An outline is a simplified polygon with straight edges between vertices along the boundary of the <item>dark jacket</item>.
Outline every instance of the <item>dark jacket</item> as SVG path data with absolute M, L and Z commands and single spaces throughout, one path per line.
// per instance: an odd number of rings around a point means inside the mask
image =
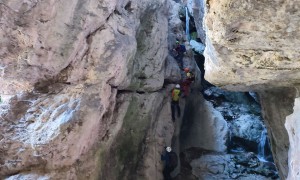
M 178 161 L 178 159 L 176 153 L 172 151 L 170 152 L 165 151 L 165 153 L 163 154 L 161 154 L 161 160 L 164 161 L 165 161 L 165 166 L 170 168 L 172 170 L 176 168 Z
M 178 53 L 182 53 L 186 52 L 186 50 L 185 45 L 177 45 L 175 48 L 175 49 Z

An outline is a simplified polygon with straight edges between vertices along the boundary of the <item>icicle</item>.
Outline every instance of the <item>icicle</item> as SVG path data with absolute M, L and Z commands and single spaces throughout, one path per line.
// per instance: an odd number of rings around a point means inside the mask
M 259 145 L 258 148 L 258 157 L 260 160 L 265 162 L 266 161 L 265 158 L 265 148 L 267 137 L 266 135 L 267 133 L 265 128 L 262 132 Z
M 185 7 L 186 11 L 186 37 L 188 42 L 190 40 L 189 27 L 189 16 L 188 9 L 189 8 Z

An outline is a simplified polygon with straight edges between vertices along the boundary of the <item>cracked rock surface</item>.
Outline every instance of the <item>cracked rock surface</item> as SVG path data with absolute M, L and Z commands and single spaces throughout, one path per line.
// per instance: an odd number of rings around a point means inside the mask
M 153 163 L 170 137 L 174 128 L 170 119 L 170 109 L 165 90 L 161 90 L 166 77 L 172 81 L 178 80 L 178 67 L 164 64 L 168 54 L 168 18 L 168 0 L 116 0 L 66 1 L 52 0 L 48 1 L 30 0 L 2 0 L 0 4 L 0 95 L 6 99 L 0 105 L 0 179 L 80 179 L 117 178 L 137 170 L 139 177 L 149 176 L 161 166 L 160 162 Z M 160 127 L 155 129 L 149 127 L 157 127 L 158 117 L 162 119 Z M 143 169 L 135 169 L 138 163 L 144 164 Z M 161 143 L 153 145 L 153 136 Z M 146 157 L 144 162 L 140 160 L 142 156 Z M 113 157 L 109 163 L 106 157 Z M 167 133 L 162 133 L 167 129 Z
M 286 1 L 282 0 L 276 1 L 255 1 L 233 0 L 223 0 L 219 1 L 211 0 L 206 2 L 206 13 L 204 22 L 207 35 L 206 42 L 206 78 L 209 82 L 230 90 L 256 90 L 264 88 L 266 89 L 270 86 L 274 87 L 293 86 L 298 83 L 300 79 L 299 70 L 299 49 L 297 48 L 300 44 L 299 23 L 299 11 L 296 10 L 300 5 L 299 1 L 294 0 Z

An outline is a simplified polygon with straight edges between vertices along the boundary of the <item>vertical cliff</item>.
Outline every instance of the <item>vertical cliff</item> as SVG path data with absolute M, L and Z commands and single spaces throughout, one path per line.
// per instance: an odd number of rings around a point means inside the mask
M 299 121 L 298 123 L 299 117 L 299 111 L 300 113 L 299 106 L 299 98 L 300 97 L 296 98 L 294 102 L 293 113 L 288 116 L 287 117 L 285 126 L 288 132 L 289 136 L 290 143 L 289 154 L 290 159 L 289 160 L 289 168 L 288 175 L 287 179 L 299 179 L 299 166 L 300 166 L 298 158 L 299 150 Z M 298 94 L 299 87 L 297 87 L 297 92 Z
M 1 97 L 5 97 L 5 102 L 1 102 L 0 139 L 0 178 L 11 176 L 11 179 L 25 178 L 34 179 L 38 177 L 49 179 L 117 179 L 124 176 L 129 179 L 138 176 L 147 176 L 144 172 L 149 163 L 143 161 L 143 156 L 148 153 L 160 154 L 163 146 L 170 143 L 172 133 L 174 129 L 170 116 L 169 102 L 167 98 L 166 90 L 162 89 L 166 77 L 170 79 L 177 80 L 171 72 L 176 72 L 176 67 L 164 63 L 168 53 L 168 1 L 164 0 L 146 1 L 129 0 L 79 1 L 60 1 L 56 0 L 46 1 L 21 1 L 5 0 L 0 3 L 0 21 L 1 25 L 0 36 Z M 159 134 L 160 144 L 154 143 L 154 134 Z M 165 127 L 169 133 L 164 134 Z M 161 125 L 156 129 L 158 121 Z M 150 161 L 158 158 L 154 156 Z
M 289 88 L 282 88 L 278 89 L 263 90 L 259 93 L 261 100 L 262 109 L 266 125 L 268 129 L 268 135 L 271 141 L 271 144 L 274 160 L 280 173 L 281 177 L 287 178 L 288 172 L 288 153 L 290 145 L 287 128 L 285 128 L 286 118 L 289 115 L 293 112 L 293 108 L 294 100 L 296 96 L 296 92 L 295 89 Z

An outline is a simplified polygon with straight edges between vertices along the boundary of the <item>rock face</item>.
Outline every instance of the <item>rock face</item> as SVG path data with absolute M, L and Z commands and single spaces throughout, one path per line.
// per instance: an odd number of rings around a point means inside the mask
M 162 147 L 166 144 L 170 144 L 170 142 L 164 142 L 165 138 L 170 140 L 174 130 L 173 123 L 170 118 L 170 103 L 163 102 L 164 98 L 162 93 L 152 93 L 148 95 L 143 95 L 126 93 L 124 94 L 120 94 L 117 102 L 120 106 L 116 108 L 119 112 L 114 113 L 117 117 L 112 118 L 123 122 L 120 131 L 111 146 L 106 146 L 110 143 L 104 145 L 101 149 L 99 160 L 102 171 L 100 175 L 100 179 L 122 179 L 125 177 L 128 179 L 139 179 L 144 178 L 148 179 L 151 177 L 151 173 L 155 173 L 157 178 L 155 179 L 162 179 L 161 174 L 156 172 L 156 166 L 160 166 L 160 152 L 162 152 Z M 113 131 L 117 131 L 119 129 L 114 128 Z M 144 142 L 147 146 L 143 145 Z M 137 109 L 141 109 L 138 112 Z M 154 114 L 157 116 L 152 116 Z
M 170 106 L 165 90 L 161 90 L 166 77 L 171 82 L 178 80 L 178 67 L 165 65 L 165 60 L 168 54 L 168 0 L 162 0 L 128 0 L 80 1 L 76 0 L 71 2 L 54 0 L 50 1 L 23 1 L 5 0 L 0 3 L 0 21 L 1 25 L 0 36 L 0 67 L 1 71 L 0 82 L 0 95 L 9 98 L 6 102 L 1 104 L 0 137 L 0 179 L 40 178 L 47 179 L 115 179 L 130 174 L 134 174 L 138 177 L 149 177 L 154 170 L 149 164 L 155 165 L 155 170 L 159 169 L 160 163 L 148 163 L 156 160 L 165 145 L 170 143 L 174 128 L 170 120 Z M 136 169 L 137 165 L 141 165 L 143 169 Z M 156 129 L 160 117 L 160 125 Z M 106 158 L 112 158 L 109 163 Z M 164 128 L 169 129 L 164 133 Z M 130 173 L 134 171 L 139 173 Z
M 282 179 L 297 179 L 297 175 L 299 167 L 297 157 L 294 153 L 298 151 L 298 143 L 297 137 L 300 128 L 294 120 L 298 112 L 298 104 L 293 102 L 299 97 L 297 87 L 300 81 L 299 70 L 299 50 L 294 48 L 300 45 L 299 36 L 299 12 L 295 9 L 300 5 L 298 1 L 261 1 L 223 0 L 219 1 L 211 0 L 206 0 L 206 7 L 205 24 L 206 36 L 206 47 L 205 54 L 206 58 L 205 67 L 206 72 L 205 77 L 209 82 L 225 89 L 237 91 L 257 91 L 260 96 L 265 122 L 267 126 L 275 162 Z
M 288 134 L 289 129 L 285 129 L 286 117 L 292 113 L 293 113 L 294 98 L 297 96 L 295 89 L 287 88 L 282 89 L 272 90 L 266 90 L 259 93 L 261 101 L 263 113 L 266 125 L 268 129 L 268 135 L 270 138 L 274 160 L 278 168 L 280 174 L 282 178 L 287 178 L 289 169 L 288 166 L 288 160 L 293 162 L 293 156 L 288 157 L 288 153 L 290 146 L 290 141 L 293 139 L 289 139 Z M 297 126 L 293 127 L 297 129 Z
M 262 180 L 269 179 L 275 177 L 276 179 L 276 169 L 274 165 L 271 165 L 273 170 L 269 167 L 267 163 L 266 164 L 259 162 L 255 155 L 251 154 L 243 155 L 245 154 L 237 155 L 221 155 L 223 154 L 217 155 L 205 155 L 198 159 L 191 162 L 192 167 L 193 167 L 192 171 L 194 175 L 200 179 L 241 179 L 239 180 L 248 179 L 257 179 Z
M 127 1 L 90 1 L 86 2 L 74 1 L 72 3 L 52 1 L 43 3 L 35 1 L 23 2 L 7 1 L 1 4 L 1 20 L 4 24 L 1 33 L 1 47 L 1 60 L 2 74 L 1 78 L 2 94 L 16 92 L 20 90 L 33 89 L 36 83 L 45 86 L 41 81 L 49 81 L 50 77 L 53 81 L 75 83 L 81 81 L 95 81 L 94 84 L 104 81 L 108 82 L 112 85 L 127 88 L 143 90 L 157 90 L 162 86 L 163 74 L 162 67 L 166 53 L 167 43 L 166 39 L 167 26 L 158 26 L 167 23 L 167 19 L 163 14 L 165 0 L 157 1 L 150 3 Z M 153 46 L 157 48 L 150 51 L 149 48 Z M 132 74 L 132 78 L 125 76 Z M 146 59 L 140 60 L 142 56 Z
M 206 41 L 206 33 L 204 28 L 203 17 L 205 13 L 205 2 L 202 0 L 188 0 L 188 7 L 194 18 L 195 24 L 197 31 L 198 36 L 201 40 L 201 41 L 204 45 Z
M 218 153 L 198 148 L 189 148 L 181 153 L 182 172 L 181 176 L 176 178 L 179 180 L 184 178 L 193 180 L 200 179 L 238 179 L 242 180 L 247 179 L 251 180 L 254 179 L 264 180 L 267 179 L 278 179 L 276 168 L 273 163 L 265 162 L 260 162 L 254 153 L 244 153 L 230 154 Z
M 298 1 L 259 1 L 227 0 L 215 1 L 217 0 L 206 0 L 206 9 L 205 23 L 207 36 L 206 41 L 207 48 L 206 51 L 206 79 L 221 87 L 234 90 L 238 89 L 243 90 L 256 89 L 272 87 L 292 86 L 298 83 L 300 79 L 299 72 L 299 49 L 294 48 L 300 46 L 299 22 L 300 12 L 295 9 L 300 5 Z
M 300 168 L 299 160 L 297 159 L 299 152 L 299 129 L 298 127 L 300 126 L 298 121 L 297 120 L 299 117 L 300 110 L 299 107 L 299 98 L 296 98 L 295 101 L 293 111 L 294 109 L 294 112 L 286 118 L 286 122 L 285 126 L 289 134 L 290 144 L 289 157 L 296 157 L 289 161 L 289 174 L 288 179 L 299 179 L 300 177 L 298 173 L 297 174 L 299 166 Z
M 228 127 L 226 122 L 220 112 L 215 110 L 210 102 L 206 101 L 201 95 L 197 97 L 196 96 L 187 99 L 185 109 L 185 116 L 182 118 L 184 119 L 181 131 L 181 150 L 187 149 L 193 147 L 201 148 L 213 151 L 219 152 L 223 152 L 227 150 L 226 144 L 228 136 Z

